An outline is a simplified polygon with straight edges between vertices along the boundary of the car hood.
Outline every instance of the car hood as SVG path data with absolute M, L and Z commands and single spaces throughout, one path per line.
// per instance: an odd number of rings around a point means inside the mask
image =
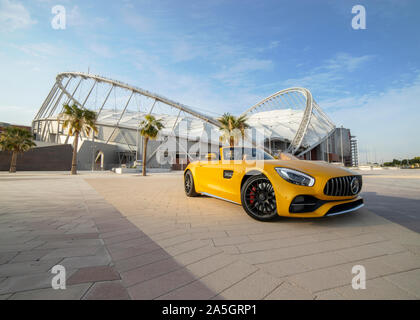
M 314 176 L 325 176 L 325 175 L 333 177 L 334 176 L 340 176 L 357 175 L 357 173 L 347 169 L 330 164 L 322 162 L 318 162 L 301 160 L 269 160 L 265 162 L 265 166 L 279 167 L 283 167 L 297 170 L 308 174 Z

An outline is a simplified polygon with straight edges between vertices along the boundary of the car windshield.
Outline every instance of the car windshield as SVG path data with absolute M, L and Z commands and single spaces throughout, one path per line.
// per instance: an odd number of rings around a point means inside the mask
M 223 151 L 223 159 L 228 160 L 273 160 L 274 158 L 263 150 L 256 148 L 244 148 L 239 147 L 235 148 L 224 148 Z

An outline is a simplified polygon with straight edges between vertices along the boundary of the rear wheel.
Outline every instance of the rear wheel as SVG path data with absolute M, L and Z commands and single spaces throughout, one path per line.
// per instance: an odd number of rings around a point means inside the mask
M 250 178 L 245 182 L 242 188 L 241 193 L 241 197 L 242 205 L 247 214 L 253 218 L 260 221 L 270 221 L 278 217 L 276 205 L 276 200 L 275 196 L 274 189 L 270 181 L 263 175 L 258 175 Z
M 195 190 L 195 187 L 193 177 L 191 171 L 188 170 L 185 174 L 184 177 L 184 186 L 185 192 L 188 197 L 195 197 L 199 195 Z

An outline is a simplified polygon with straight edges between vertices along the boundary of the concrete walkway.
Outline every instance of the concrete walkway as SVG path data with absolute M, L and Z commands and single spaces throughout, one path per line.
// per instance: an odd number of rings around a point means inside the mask
M 182 175 L 160 174 L 149 176 L 81 175 L 74 177 L 62 174 L 20 174 L 15 175 L 0 174 L 0 299 L 366 299 L 420 299 L 420 235 L 364 209 L 356 213 L 324 219 L 310 219 L 306 220 L 282 219 L 273 223 L 263 223 L 252 220 L 245 214 L 240 206 L 207 197 L 186 198 L 183 191 Z M 58 264 L 65 266 L 67 273 L 67 290 L 53 290 L 51 286 L 51 267 Z M 353 265 L 364 265 L 367 275 L 367 289 L 354 291 L 351 285 Z

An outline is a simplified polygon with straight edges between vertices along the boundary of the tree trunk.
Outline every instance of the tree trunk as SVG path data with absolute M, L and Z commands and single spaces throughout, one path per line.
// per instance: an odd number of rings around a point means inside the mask
M 13 151 L 12 154 L 11 163 L 9 172 L 11 173 L 15 173 L 16 171 L 17 158 L 18 154 L 16 151 Z
M 79 134 L 80 133 L 76 132 L 75 137 L 75 139 L 73 143 L 73 151 L 72 162 L 71 173 L 72 175 L 76 175 L 77 173 L 77 152 L 78 144 Z
M 142 162 L 142 175 L 145 176 L 146 176 L 146 156 L 147 148 L 148 138 L 146 137 L 144 137 L 143 149 Z
M 234 138 L 234 136 L 230 136 L 230 147 L 234 147 L 235 143 Z

